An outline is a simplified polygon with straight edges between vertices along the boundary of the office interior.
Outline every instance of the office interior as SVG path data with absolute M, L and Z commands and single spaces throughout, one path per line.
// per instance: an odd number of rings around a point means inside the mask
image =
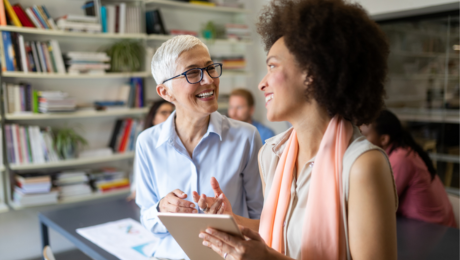
M 250 91 L 255 99 L 254 119 L 273 129 L 276 135 L 288 129 L 287 122 L 269 122 L 265 114 L 265 98 L 256 86 L 266 73 L 266 55 L 255 25 L 260 10 L 271 1 L 266 0 L 236 1 L 239 7 L 225 7 L 191 4 L 186 1 L 162 0 L 127 0 L 123 1 L 95 0 L 99 6 L 124 4 L 128 7 L 135 7 L 140 16 L 132 15 L 131 19 L 138 19 L 137 28 L 125 28 L 131 32 L 119 33 L 105 33 L 66 32 L 51 29 L 19 28 L 14 25 L 0 26 L 0 31 L 16 33 L 23 36 L 26 42 L 48 42 L 54 40 L 58 42 L 62 54 L 70 52 L 103 52 L 118 42 L 126 40 L 138 43 L 143 50 L 140 64 L 135 71 L 100 74 L 40 73 L 3 70 L 0 74 L 0 84 L 28 85 L 35 91 L 60 91 L 66 93 L 78 104 L 89 104 L 116 99 L 123 87 L 132 83 L 131 78 L 140 79 L 142 86 L 142 101 L 135 101 L 130 109 L 99 111 L 88 110 L 67 112 L 63 114 L 43 113 L 10 113 L 5 89 L 3 91 L 1 108 L 2 156 L 0 179 L 0 260 L 41 259 L 43 253 L 41 228 L 38 215 L 42 212 L 103 204 L 126 198 L 132 192 L 129 184 L 112 192 L 102 192 L 95 187 L 88 193 L 37 205 L 21 205 L 14 199 L 15 174 L 57 174 L 61 172 L 93 172 L 111 168 L 121 172 L 131 181 L 135 154 L 133 148 L 102 155 L 92 155 L 39 163 L 12 163 L 8 157 L 7 136 L 8 126 L 37 126 L 49 129 L 72 129 L 87 141 L 80 150 L 97 151 L 107 147 L 118 120 L 128 118 L 139 125 L 152 101 L 160 99 L 155 90 L 156 84 L 150 72 L 150 60 L 156 48 L 173 36 L 167 35 L 147 34 L 145 13 L 152 10 L 160 10 L 165 29 L 177 33 L 196 33 L 208 46 L 212 57 L 219 59 L 236 59 L 244 64 L 223 72 L 220 88 L 219 112 L 225 115 L 228 107 L 228 94 L 235 88 L 244 88 Z M 459 12 L 458 1 L 446 0 L 400 1 L 357 0 L 377 23 L 386 35 L 390 44 L 389 67 L 386 85 L 386 107 L 395 114 L 423 148 L 428 152 L 451 199 L 458 226 L 460 185 L 459 130 L 460 63 Z M 8 0 L 11 5 L 20 4 L 24 9 L 35 5 L 44 6 L 55 21 L 66 14 L 85 15 L 86 0 Z M 62 234 L 49 228 L 49 242 L 57 259 L 92 259 L 78 249 L 76 245 Z M 225 33 L 218 39 L 204 39 L 209 22 L 218 27 L 227 24 L 244 24 L 249 36 L 242 39 L 228 39 Z M 410 259 L 400 255 L 400 259 Z

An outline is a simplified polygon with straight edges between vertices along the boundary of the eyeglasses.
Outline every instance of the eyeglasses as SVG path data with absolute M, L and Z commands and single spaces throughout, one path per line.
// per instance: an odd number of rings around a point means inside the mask
M 186 79 L 189 84 L 195 84 L 199 82 L 203 79 L 203 71 L 206 70 L 208 74 L 211 78 L 219 78 L 222 74 L 222 64 L 220 63 L 215 63 L 203 68 L 194 68 L 186 71 L 178 75 L 166 80 L 161 84 L 163 84 L 168 81 L 181 76 L 185 76 Z

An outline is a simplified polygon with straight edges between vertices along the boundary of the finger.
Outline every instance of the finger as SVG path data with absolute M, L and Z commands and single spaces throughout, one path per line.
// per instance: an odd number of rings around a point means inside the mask
M 239 225 L 239 228 L 243 236 L 244 236 L 252 240 L 259 241 L 260 241 L 264 242 L 263 238 L 260 235 L 260 234 L 250 229 L 243 226 Z
M 199 237 L 203 239 L 203 245 L 208 247 L 212 249 L 217 253 L 223 257 L 224 253 L 226 253 L 230 254 L 233 252 L 235 252 L 235 248 L 234 248 L 228 244 L 225 243 L 221 240 L 207 233 L 203 232 L 199 233 Z
M 207 212 L 207 213 L 212 214 L 217 214 L 217 211 L 221 208 L 222 204 L 222 200 L 218 199 L 213 205 L 212 204 L 210 208 Z
M 192 192 L 193 199 L 197 204 L 200 198 L 200 195 L 195 191 Z
M 234 248 L 238 247 L 241 243 L 245 241 L 241 238 L 237 237 L 225 232 L 216 230 L 211 228 L 207 228 L 206 231 L 207 234 L 210 235 L 215 238 L 222 241 L 224 244 L 228 244 L 230 246 Z
M 202 194 L 198 202 L 197 203 L 199 207 L 199 208 L 203 209 L 207 209 L 208 205 L 206 201 L 206 195 Z
M 216 214 L 223 214 L 224 212 L 225 205 L 222 201 L 222 206 L 220 208 L 217 212 Z
M 178 198 L 172 195 L 173 196 L 168 196 L 166 197 L 169 204 L 172 204 L 180 207 L 184 207 L 195 208 L 195 204 L 189 201 Z
M 169 204 L 165 206 L 166 212 L 175 213 L 197 213 L 197 210 L 195 208 L 185 207 L 181 207 L 176 205 L 170 204 Z
M 222 191 L 218 182 L 215 177 L 211 177 L 211 186 L 214 192 L 215 196 L 216 197 L 217 197 L 222 193 L 224 192 Z
M 180 190 L 181 189 L 177 189 L 171 192 L 178 197 L 183 199 L 187 198 L 187 194 Z

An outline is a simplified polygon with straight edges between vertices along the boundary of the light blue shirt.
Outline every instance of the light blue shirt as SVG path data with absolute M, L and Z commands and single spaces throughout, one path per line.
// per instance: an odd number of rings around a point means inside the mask
M 143 131 L 138 138 L 136 148 L 136 169 L 138 173 L 136 202 L 141 209 L 141 223 L 162 241 L 152 249 L 152 255 L 159 258 L 189 259 L 161 222 L 157 216 L 157 207 L 159 200 L 175 189 L 179 189 L 188 195 L 187 199 L 193 203 L 192 190 L 214 198 L 214 193 L 210 185 L 210 180 L 213 175 L 219 183 L 221 188 L 231 203 L 233 212 L 241 216 L 259 220 L 263 205 L 262 187 L 258 168 L 257 155 L 262 145 L 260 137 L 255 127 L 246 123 L 230 119 L 217 112 L 211 114 L 207 132 L 195 148 L 191 159 L 175 130 L 175 111 L 165 122 Z
M 261 137 L 263 144 L 265 144 L 266 140 L 274 136 L 275 136 L 274 131 L 269 128 L 265 126 L 259 122 L 254 120 L 252 120 L 252 124 L 256 127 Z

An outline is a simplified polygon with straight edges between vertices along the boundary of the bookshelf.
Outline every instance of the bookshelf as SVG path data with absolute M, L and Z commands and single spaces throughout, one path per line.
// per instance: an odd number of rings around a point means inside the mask
M 0 213 L 8 211 L 9 208 L 8 207 L 6 203 L 6 197 L 4 191 L 6 191 L 7 190 L 0 189 Z M 3 166 L 2 164 L 0 171 L 0 187 L 4 187 L 5 185 L 4 181 L 6 176 L 5 175 L 5 171 Z
M 123 110 L 101 111 L 78 111 L 70 113 L 30 114 L 12 114 L 6 113 L 5 108 L 1 106 L 2 129 L 7 124 L 16 123 L 20 124 L 44 126 L 50 125 L 55 126 L 62 124 L 73 127 L 83 124 L 88 140 L 95 149 L 101 146 L 111 133 L 115 119 L 127 117 L 140 117 L 148 113 L 148 108 L 134 108 Z M 111 91 L 111 87 L 122 84 L 130 77 L 143 77 L 145 89 L 154 87 L 155 83 L 149 70 L 149 62 L 145 61 L 141 67 L 141 71 L 126 73 L 84 74 L 78 75 L 68 74 L 9 71 L 2 72 L 0 78 L 1 82 L 12 82 L 17 83 L 23 81 L 37 85 L 39 90 L 50 88 L 53 90 L 76 88 L 79 82 L 84 88 L 92 90 L 89 95 L 78 98 L 90 99 L 92 91 L 102 98 Z M 94 33 L 74 32 L 11 26 L 0 26 L 0 31 L 16 32 L 24 36 L 24 39 L 46 41 L 55 39 L 59 42 L 63 53 L 67 51 L 96 51 L 101 46 L 124 40 L 139 41 L 144 48 L 156 47 L 174 36 L 142 33 Z M 195 30 L 201 30 L 202 25 L 208 19 L 213 21 L 221 20 L 225 23 L 246 23 L 247 16 L 251 11 L 247 9 L 224 7 L 213 7 L 172 1 L 156 0 L 124 1 L 115 1 L 107 0 L 102 4 L 116 4 L 120 2 L 125 2 L 129 5 L 133 4 L 141 6 L 141 13 L 153 8 L 159 8 L 165 12 L 164 18 L 166 26 L 170 25 L 176 29 Z M 3 172 L 5 181 L 0 187 L 0 194 L 5 193 L 6 197 L 0 200 L 0 213 L 5 201 L 13 209 L 17 210 L 30 207 L 17 205 L 12 199 L 11 182 L 14 172 L 22 173 L 47 172 L 71 169 L 91 168 L 97 165 L 107 165 L 124 163 L 128 165 L 134 158 L 134 152 L 126 152 L 104 157 L 64 160 L 39 164 L 9 164 L 6 160 Z M 245 46 L 254 44 L 252 40 L 218 39 L 208 40 L 200 38 L 208 46 L 211 52 L 227 54 L 240 53 L 244 56 L 248 54 Z M 221 94 L 229 93 L 234 86 L 248 85 L 248 78 L 252 77 L 252 73 L 246 70 L 224 69 L 221 84 Z M 59 10 L 70 13 L 76 10 L 75 6 L 85 1 L 78 0 L 65 6 L 58 0 L 43 0 L 46 6 L 57 5 L 49 11 L 54 18 L 62 14 Z M 119 191 L 102 194 L 95 193 L 87 196 L 59 200 L 58 204 L 65 204 L 127 194 L 128 191 Z M 43 4 L 32 0 L 20 0 L 13 3 L 18 2 L 27 7 L 36 4 Z M 224 112 L 228 108 L 228 103 L 218 102 L 218 110 Z M 155 91 L 146 91 L 146 97 L 151 99 L 156 97 Z M 142 16 L 140 22 L 145 22 Z

